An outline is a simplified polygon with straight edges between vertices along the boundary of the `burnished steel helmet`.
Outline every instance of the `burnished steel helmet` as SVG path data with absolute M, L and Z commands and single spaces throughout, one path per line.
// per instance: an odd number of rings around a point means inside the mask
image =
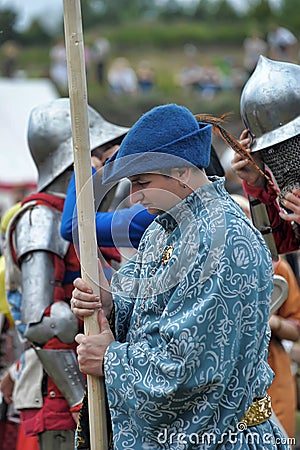
M 27 137 L 31 154 L 37 167 L 39 173 L 37 190 L 42 191 L 67 169 L 72 165 L 74 160 L 73 153 L 72 132 L 71 123 L 70 102 L 68 98 L 60 98 L 35 107 L 31 112 L 29 120 Z M 113 140 L 123 137 L 127 133 L 128 128 L 118 126 L 108 122 L 95 110 L 88 105 L 88 114 L 90 145 L 91 150 L 92 150 Z
M 255 152 L 275 145 L 294 137 L 300 133 L 300 66 L 296 64 L 271 60 L 263 56 L 260 56 L 255 70 L 244 87 L 241 95 L 240 108 L 241 116 L 246 127 L 249 129 L 253 139 L 250 151 Z

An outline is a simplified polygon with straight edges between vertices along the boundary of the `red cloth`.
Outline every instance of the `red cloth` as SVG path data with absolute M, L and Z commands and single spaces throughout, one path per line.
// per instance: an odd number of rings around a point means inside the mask
M 5 421 L 0 421 L 0 449 L 3 450 L 16 450 L 16 445 L 19 427 L 19 424 L 7 420 Z
M 31 201 L 36 201 L 37 204 L 44 204 L 44 205 L 52 207 L 57 210 L 62 211 L 63 209 L 65 199 L 61 197 L 57 197 L 53 195 L 45 193 L 39 192 L 41 193 L 35 193 L 25 198 L 22 202 L 22 206 L 26 203 L 27 203 Z
M 102 254 L 106 261 L 114 260 L 118 262 L 121 262 L 121 255 L 118 249 L 114 247 L 99 247 L 100 250 Z
M 39 450 L 39 445 L 38 438 L 35 436 L 27 437 L 25 436 L 22 423 L 21 423 L 19 428 L 19 432 L 18 437 L 16 450 Z M 10 450 L 13 450 L 13 448 L 10 448 Z
M 267 189 L 251 186 L 244 181 L 243 182 L 243 188 L 246 194 L 256 198 L 262 203 L 266 205 L 267 211 L 272 229 L 274 238 L 277 248 L 279 254 L 285 254 L 299 249 L 299 242 L 292 227 L 291 223 L 284 220 L 279 216 L 280 207 L 277 201 L 277 194 L 274 188 L 268 184 Z
M 69 407 L 66 401 L 62 398 L 51 398 L 45 397 L 42 409 L 34 409 L 22 410 L 20 413 L 21 420 L 23 424 L 25 436 L 33 436 L 46 430 L 64 430 L 75 429 L 76 425 L 69 410 Z
M 13 422 L 9 420 L 5 422 L 0 422 L 0 450 L 39 450 L 39 445 L 37 436 L 25 437 L 23 428 L 22 423 Z

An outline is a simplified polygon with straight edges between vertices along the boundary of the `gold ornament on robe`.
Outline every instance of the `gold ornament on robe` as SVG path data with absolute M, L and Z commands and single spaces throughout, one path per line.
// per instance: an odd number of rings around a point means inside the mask
M 164 250 L 162 256 L 162 265 L 165 266 L 170 259 L 172 255 L 174 248 L 171 246 L 167 246 Z

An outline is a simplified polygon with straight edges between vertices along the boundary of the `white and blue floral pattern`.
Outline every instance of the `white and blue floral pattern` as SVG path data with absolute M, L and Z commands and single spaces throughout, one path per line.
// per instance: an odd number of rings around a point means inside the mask
M 237 425 L 255 397 L 264 395 L 274 376 L 266 361 L 270 334 L 268 324 L 269 305 L 273 284 L 273 270 L 269 252 L 259 232 L 254 229 L 238 205 L 234 203 L 224 188 L 222 178 L 217 180 L 199 189 L 166 213 L 158 217 L 145 232 L 136 255 L 114 275 L 111 286 L 116 306 L 116 341 L 111 344 L 105 353 L 105 381 L 113 426 L 114 448 L 118 450 L 169 449 L 175 450 L 210 449 L 288 449 L 279 430 L 270 420 L 258 426 L 241 431 L 237 429 Z M 170 259 L 163 265 L 162 256 L 166 248 L 172 248 Z M 272 437 L 265 443 L 265 434 Z M 257 439 L 248 439 L 257 434 Z

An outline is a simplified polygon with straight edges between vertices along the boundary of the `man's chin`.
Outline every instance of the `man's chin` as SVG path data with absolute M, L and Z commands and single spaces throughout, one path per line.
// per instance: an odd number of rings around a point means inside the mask
M 147 207 L 147 210 L 149 214 L 156 215 L 160 215 L 164 213 L 164 211 L 153 207 Z

